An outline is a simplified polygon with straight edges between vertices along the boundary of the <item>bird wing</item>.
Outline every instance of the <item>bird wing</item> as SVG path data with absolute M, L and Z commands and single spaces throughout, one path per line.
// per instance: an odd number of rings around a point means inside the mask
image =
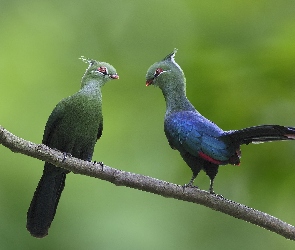
M 42 143 L 48 146 L 55 147 L 55 145 L 52 145 L 52 139 L 55 132 L 58 128 L 60 123 L 61 123 L 63 116 L 64 118 L 64 113 L 65 111 L 63 107 L 63 102 L 60 102 L 54 109 L 50 115 L 48 119 L 45 127 L 44 132 Z
M 99 140 L 102 135 L 103 127 L 103 119 L 101 116 L 101 120 L 99 124 L 97 136 L 97 140 Z
M 227 161 L 234 152 L 230 145 L 218 138 L 225 132 L 215 124 L 198 113 L 191 111 L 181 111 L 170 114 L 166 117 L 165 122 L 164 128 L 166 136 L 169 142 L 170 146 L 177 149 L 181 152 L 188 152 L 193 155 L 200 157 L 211 162 L 215 164 L 221 164 Z

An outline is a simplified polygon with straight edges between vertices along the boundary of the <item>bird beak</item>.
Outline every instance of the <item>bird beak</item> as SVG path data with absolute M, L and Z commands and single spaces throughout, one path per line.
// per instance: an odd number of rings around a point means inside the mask
M 119 79 L 119 76 L 116 74 L 112 75 L 110 75 L 108 76 L 112 79 Z
M 151 79 L 146 81 L 146 86 L 150 86 L 153 82 L 154 79 Z

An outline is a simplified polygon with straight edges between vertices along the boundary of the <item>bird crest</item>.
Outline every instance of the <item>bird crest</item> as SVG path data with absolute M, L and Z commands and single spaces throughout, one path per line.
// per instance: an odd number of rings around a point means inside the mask
M 170 61 L 174 61 L 174 58 L 177 51 L 176 47 L 172 52 L 163 59 L 163 61 L 170 60 Z
M 180 66 L 176 63 L 175 59 L 175 55 L 177 51 L 177 50 L 175 47 L 174 50 L 163 59 L 162 61 L 168 61 L 172 62 L 182 73 L 182 70 Z
M 83 56 L 82 56 L 78 59 L 80 59 L 84 62 L 90 65 L 90 66 L 94 64 L 96 62 L 98 62 L 96 60 L 87 58 Z
M 78 59 L 81 59 L 83 62 L 88 64 L 88 67 L 85 72 L 82 78 L 83 79 L 92 66 L 96 63 L 98 63 L 96 60 L 87 58 L 83 56 L 82 56 Z

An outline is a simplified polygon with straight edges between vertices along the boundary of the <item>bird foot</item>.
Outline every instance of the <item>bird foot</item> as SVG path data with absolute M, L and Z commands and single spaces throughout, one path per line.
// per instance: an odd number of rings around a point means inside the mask
M 211 195 L 214 195 L 220 198 L 224 199 L 225 198 L 221 195 L 217 194 L 212 190 L 214 189 L 210 187 L 209 191 Z
M 104 167 L 104 163 L 99 161 L 100 162 L 95 161 L 94 160 L 93 165 L 98 164 L 101 166 L 101 171 L 105 170 L 103 169 Z
M 64 161 L 68 158 L 66 157 L 71 157 L 73 156 L 69 153 L 65 152 L 63 152 L 63 157 L 62 162 L 66 162 Z
M 182 186 L 183 190 L 184 192 L 185 190 L 185 188 L 197 188 L 198 190 L 199 187 L 194 185 L 190 182 L 191 183 L 185 184 Z
M 210 194 L 215 195 L 215 191 L 214 193 L 213 189 L 210 188 L 209 191 Z

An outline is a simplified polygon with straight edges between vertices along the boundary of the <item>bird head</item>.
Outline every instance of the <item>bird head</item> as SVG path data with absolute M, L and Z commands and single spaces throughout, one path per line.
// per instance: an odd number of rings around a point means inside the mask
M 175 62 L 174 58 L 177 51 L 177 49 L 174 49 L 170 54 L 165 57 L 162 61 L 154 63 L 148 70 L 146 76 L 146 86 L 154 85 L 159 87 L 163 90 L 164 88 L 168 88 L 172 87 L 171 84 L 178 84 L 179 82 L 183 82 L 184 76 L 183 72 L 179 65 Z
M 82 78 L 82 85 L 88 80 L 90 80 L 95 79 L 100 80 L 102 86 L 103 85 L 108 81 L 114 79 L 119 79 L 119 77 L 117 73 L 115 68 L 111 65 L 105 62 L 99 62 L 95 60 L 91 59 L 88 59 L 82 56 L 80 59 L 84 62 L 89 64 L 89 66 L 84 74 Z

